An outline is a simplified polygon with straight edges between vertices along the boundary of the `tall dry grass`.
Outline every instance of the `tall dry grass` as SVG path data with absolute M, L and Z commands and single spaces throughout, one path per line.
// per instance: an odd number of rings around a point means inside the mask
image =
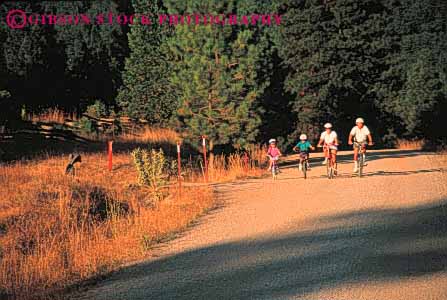
M 238 179 L 254 176 L 259 176 L 266 172 L 261 167 L 266 163 L 267 159 L 265 154 L 267 151 L 264 147 L 252 145 L 248 148 L 246 153 L 236 153 L 228 155 L 211 156 L 208 166 L 208 180 L 212 182 L 219 182 L 232 181 Z
M 173 130 L 164 128 L 152 127 L 147 124 L 146 125 L 142 124 L 136 125 L 128 118 L 123 117 L 123 118 L 118 119 L 121 123 L 123 131 L 115 136 L 114 139 L 119 142 L 128 143 L 168 143 L 175 144 L 179 139 L 179 135 Z M 66 113 L 62 110 L 57 108 L 51 108 L 38 114 L 32 113 L 27 115 L 25 119 L 34 123 L 47 123 L 64 125 L 68 125 L 74 129 L 73 124 L 80 120 L 75 113 Z M 110 140 L 112 134 L 103 132 L 93 133 L 80 132 L 78 127 L 78 134 L 83 137 L 93 141 L 105 141 Z M 103 123 L 111 122 L 115 119 L 100 119 L 103 121 L 99 121 L 99 127 Z
M 36 123 L 52 123 L 59 124 L 63 125 L 67 120 L 73 121 L 77 121 L 78 120 L 77 115 L 76 113 L 66 113 L 62 110 L 58 108 L 50 108 L 45 111 L 38 114 L 34 113 L 30 113 L 25 116 L 25 120 L 30 121 Z
M 414 140 L 398 139 L 396 145 L 397 149 L 402 150 L 421 150 L 423 149 L 425 145 L 425 141 L 423 140 Z
M 2 291 L 22 299 L 35 295 L 48 293 L 111 271 L 129 261 L 143 258 L 154 244 L 180 230 L 215 204 L 210 188 L 206 185 L 183 186 L 182 193 L 177 195 L 174 175 L 172 184 L 167 187 L 167 197 L 159 201 L 149 200 L 150 188 L 138 185 L 138 176 L 130 154 L 114 155 L 114 172 L 108 172 L 106 154 L 82 154 L 82 164 L 78 166 L 74 177 L 64 175 L 66 157 L 49 157 L 37 162 L 20 162 L 9 165 L 0 165 L 0 250 L 0 296 Z M 242 154 L 214 157 L 209 164 L 209 181 L 214 182 L 226 181 L 261 174 L 260 166 L 264 163 L 265 149 L 253 146 L 248 152 L 248 162 Z M 184 179 L 190 182 L 203 182 L 203 175 L 196 167 L 187 171 L 193 175 Z M 152 138 L 157 139 L 157 135 L 153 133 Z
M 181 195 L 176 195 L 175 189 L 171 189 L 168 197 L 153 205 L 147 198 L 147 188 L 136 185 L 136 174 L 129 155 L 115 155 L 115 171 L 110 173 L 105 170 L 106 162 L 102 155 L 83 155 L 83 162 L 74 178 L 63 175 L 66 159 L 54 158 L 35 163 L 17 164 L 0 167 L 0 252 L 0 290 L 23 299 L 29 296 L 58 289 L 110 271 L 127 261 L 143 257 L 154 243 L 174 232 L 183 228 L 198 216 L 213 206 L 213 200 L 210 190 L 206 187 L 185 188 Z
M 121 134 L 117 136 L 117 141 L 131 143 L 169 143 L 175 145 L 178 140 L 179 140 L 179 136 L 174 130 L 161 128 L 155 128 L 148 126 L 141 128 L 136 128 L 129 131 L 125 131 Z

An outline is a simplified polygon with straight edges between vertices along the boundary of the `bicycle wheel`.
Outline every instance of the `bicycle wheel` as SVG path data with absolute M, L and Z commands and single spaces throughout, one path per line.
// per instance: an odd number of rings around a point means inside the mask
M 358 163 L 358 176 L 361 177 L 362 177 L 363 170 L 364 158 L 362 154 L 359 154 Z
M 328 160 L 327 167 L 327 175 L 328 179 L 332 179 L 333 175 L 332 162 L 331 160 Z
M 302 170 L 304 179 L 307 179 L 307 163 L 305 160 L 302 164 Z
M 277 168 L 276 163 L 272 168 L 272 176 L 273 180 L 276 180 L 278 171 Z

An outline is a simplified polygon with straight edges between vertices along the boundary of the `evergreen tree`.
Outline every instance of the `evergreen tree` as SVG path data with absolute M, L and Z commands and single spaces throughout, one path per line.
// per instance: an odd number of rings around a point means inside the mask
M 176 94 L 169 81 L 169 77 L 171 73 L 171 66 L 167 59 L 167 50 L 164 42 L 170 34 L 169 28 L 158 25 L 156 17 L 163 12 L 163 9 L 158 1 L 134 0 L 132 2 L 136 15 L 152 15 L 151 24 L 142 24 L 141 22 L 150 22 L 141 18 L 136 18 L 128 36 L 130 51 L 130 57 L 126 59 L 125 70 L 123 73 L 123 79 L 124 85 L 120 91 L 117 99 L 118 103 L 129 116 L 137 118 L 143 118 L 155 124 L 166 124 L 175 109 L 177 105 Z
M 171 52 L 174 69 L 171 81 L 179 92 L 178 126 L 192 139 L 205 135 L 209 137 L 211 150 L 217 145 L 224 145 L 229 144 L 238 148 L 242 147 L 255 140 L 260 122 L 258 100 L 262 93 L 265 86 L 258 78 L 262 66 L 261 59 L 265 44 L 256 42 L 260 39 L 256 29 L 246 27 L 214 25 L 182 26 L 175 26 L 175 34 L 168 41 Z M 190 1 L 181 2 L 175 1 L 165 1 L 170 13 L 175 14 L 195 13 L 216 15 L 221 14 L 238 13 L 239 4 L 248 5 L 239 1 Z
M 126 43 L 121 26 L 102 26 L 94 24 L 94 19 L 91 25 L 28 25 L 22 29 L 12 29 L 7 26 L 5 21 L 0 24 L 2 33 L 1 43 L 2 54 L 2 81 L 11 96 L 10 101 L 14 106 L 15 111 L 24 108 L 36 111 L 56 106 L 69 110 L 81 111 L 84 107 L 98 99 L 108 101 L 113 100 L 120 80 L 119 72 L 125 53 Z M 0 5 L 0 15 L 4 20 L 9 10 L 20 9 L 30 14 L 35 13 L 39 15 L 60 14 L 87 14 L 93 17 L 98 13 L 111 12 L 117 14 L 118 6 L 113 3 L 107 3 L 100 1 L 87 2 L 83 1 L 61 2 L 40 1 L 38 2 L 8 2 Z
M 90 17 L 90 24 L 78 26 L 56 26 L 55 38 L 64 55 L 65 75 L 63 85 L 72 90 L 72 98 L 80 110 L 84 110 L 89 105 L 100 99 L 109 105 L 113 105 L 118 90 L 121 85 L 121 74 L 127 49 L 125 31 L 126 26 L 118 25 L 115 18 L 113 25 L 107 23 L 107 14 L 112 13 L 115 17 L 120 13 L 118 4 L 114 1 L 93 1 L 89 2 L 75 1 L 73 2 L 59 2 L 55 3 L 47 2 L 44 9 L 60 15 L 69 14 L 79 15 L 84 14 Z M 103 14 L 104 24 L 97 24 L 97 16 Z M 76 85 L 78 87 L 73 90 L 72 85 Z
M 379 1 L 373 0 L 358 1 L 354 0 L 333 1 L 323 0 L 292 0 L 285 2 L 286 12 L 284 19 L 286 23 L 281 31 L 280 42 L 280 54 L 290 71 L 286 81 L 286 90 L 294 95 L 293 108 L 297 116 L 296 130 L 291 137 L 296 138 L 301 132 L 305 132 L 313 138 L 317 138 L 322 124 L 326 122 L 334 122 L 340 133 L 347 132 L 357 116 L 363 116 L 374 122 L 374 104 L 372 100 L 373 84 L 383 46 L 380 39 L 383 28 L 383 21 L 380 16 L 384 8 Z
M 390 131 L 390 138 L 402 137 L 411 138 L 422 138 L 438 140 L 446 136 L 440 131 L 443 126 L 442 118 L 447 111 L 446 81 L 447 71 L 447 54 L 445 50 L 447 46 L 447 2 L 439 0 L 407 0 L 405 1 L 395 1 L 388 9 L 386 32 L 387 43 L 388 49 L 383 70 L 379 79 L 376 84 L 377 101 L 378 105 L 383 111 L 382 119 Z

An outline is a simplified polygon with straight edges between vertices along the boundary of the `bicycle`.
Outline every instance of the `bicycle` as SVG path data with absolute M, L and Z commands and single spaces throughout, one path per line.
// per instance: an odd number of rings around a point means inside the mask
M 318 147 L 323 148 L 323 150 L 327 150 L 329 154 L 329 156 L 326 164 L 327 174 L 328 179 L 333 179 L 336 175 L 337 170 L 336 169 L 336 164 L 334 158 L 328 145 L 325 144 L 324 146 L 319 145 Z
M 309 154 L 306 152 L 302 152 L 293 150 L 296 152 L 299 152 L 300 159 L 299 166 L 301 166 L 301 168 L 300 168 L 303 174 L 304 179 L 307 179 L 307 175 L 309 160 Z
M 277 178 L 277 176 L 279 172 L 279 167 L 277 163 L 278 158 L 274 158 L 269 155 L 268 156 L 272 162 L 271 173 L 272 171 L 272 176 L 273 180 L 276 180 Z
M 365 143 L 360 143 L 356 141 L 354 141 L 354 147 L 357 148 L 357 160 L 358 158 L 357 162 L 358 164 L 357 173 L 359 177 L 362 177 L 363 173 L 363 169 L 366 164 L 365 165 L 366 159 L 366 152 L 364 151 L 366 147 L 367 144 Z

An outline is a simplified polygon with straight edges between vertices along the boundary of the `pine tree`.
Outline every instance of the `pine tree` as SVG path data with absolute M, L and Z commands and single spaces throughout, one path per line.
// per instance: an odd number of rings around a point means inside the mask
M 164 43 L 166 39 L 170 34 L 169 29 L 158 25 L 155 17 L 151 17 L 152 24 L 140 24 L 145 21 L 141 18 L 136 18 L 128 36 L 130 50 L 131 52 L 130 57 L 126 59 L 125 70 L 123 73 L 123 86 L 119 93 L 117 100 L 118 104 L 122 107 L 125 113 L 132 117 L 147 119 L 149 122 L 157 124 L 166 124 L 175 110 L 177 105 L 176 94 L 169 81 L 169 77 L 171 73 L 171 66 L 167 59 L 167 50 Z M 137 0 L 133 0 L 132 3 L 136 14 L 150 15 L 157 16 L 163 12 L 161 5 L 157 1 Z
M 446 77 L 447 73 L 447 54 L 445 50 L 447 46 L 447 2 L 439 0 L 409 0 L 405 1 L 397 1 L 388 8 L 390 12 L 387 18 L 386 32 L 388 48 L 383 71 L 376 85 L 377 99 L 378 104 L 388 118 L 384 123 L 389 127 L 393 137 L 401 136 L 408 138 L 425 138 L 431 140 L 442 140 L 443 133 L 440 131 L 443 126 L 442 119 L 447 111 Z
M 292 138 L 304 131 L 313 138 L 317 138 L 322 124 L 326 122 L 333 122 L 341 132 L 347 132 L 357 116 L 363 116 L 374 122 L 373 82 L 379 67 L 378 61 L 384 46 L 380 39 L 383 28 L 383 20 L 379 17 L 384 9 L 380 2 L 374 0 L 358 1 L 353 0 L 335 1 L 322 0 L 318 1 L 311 0 L 295 1 L 286 1 L 285 24 L 280 37 L 280 54 L 290 71 L 286 83 L 286 90 L 296 96 L 292 107 L 297 115 L 296 129 Z
M 229 144 L 238 148 L 243 147 L 256 139 L 260 122 L 258 103 L 258 99 L 262 94 L 265 84 L 258 80 L 262 64 L 260 63 L 263 50 L 263 43 L 256 43 L 259 38 L 256 30 L 247 27 L 212 25 L 183 26 L 175 26 L 175 34 L 168 41 L 171 52 L 174 69 L 171 81 L 177 89 L 179 94 L 179 106 L 177 111 L 178 125 L 187 135 L 191 139 L 196 139 L 202 135 L 206 135 L 210 141 L 211 150 L 217 145 L 224 145 Z M 170 13 L 184 13 L 219 14 L 238 13 L 238 1 L 209 1 L 198 2 L 194 1 L 166 1 Z

